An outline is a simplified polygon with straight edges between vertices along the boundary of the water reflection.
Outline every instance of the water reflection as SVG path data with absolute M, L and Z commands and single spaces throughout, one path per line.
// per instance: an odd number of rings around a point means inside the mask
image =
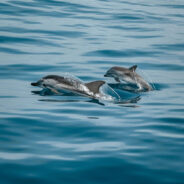
M 72 102 L 83 102 L 94 103 L 100 105 L 105 106 L 106 103 L 107 102 L 100 99 L 90 99 L 86 97 L 78 97 L 80 96 L 76 94 L 71 92 L 69 93 L 63 93 L 57 94 L 53 93 L 50 89 L 41 89 L 43 90 L 35 91 L 31 91 L 33 94 L 43 96 L 56 96 L 65 97 L 70 97 L 73 99 L 41 99 L 38 101 L 49 102 L 57 102 L 61 103 Z M 126 105 L 129 104 L 134 104 L 138 102 L 141 98 L 141 96 L 140 95 L 136 96 L 138 95 L 132 93 L 127 95 L 127 92 L 122 92 L 117 95 L 119 95 L 121 99 L 116 101 L 115 99 L 112 103 L 116 104 L 120 106 L 127 107 L 137 107 L 139 106 L 131 105 Z M 76 97 L 74 100 L 73 97 Z
M 81 101 L 83 100 L 67 100 L 69 99 L 65 100 L 61 100 L 49 99 L 41 99 L 38 101 L 49 102 L 57 102 L 61 103 L 72 102 L 83 102 Z M 94 103 L 104 106 L 105 104 L 96 99 L 93 99 L 89 100 L 83 101 L 84 102 Z

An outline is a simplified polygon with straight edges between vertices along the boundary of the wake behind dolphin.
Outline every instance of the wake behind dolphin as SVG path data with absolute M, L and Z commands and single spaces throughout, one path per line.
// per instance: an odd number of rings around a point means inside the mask
M 131 91 L 132 90 L 139 92 L 137 91 L 149 91 L 153 90 L 152 86 L 146 81 L 138 74 L 135 71 L 137 67 L 137 65 L 135 65 L 129 68 L 122 67 L 116 66 L 109 69 L 104 76 L 105 77 L 113 77 L 119 84 L 122 81 L 126 82 L 129 85 L 123 85 L 121 86 L 122 88 L 123 89 Z

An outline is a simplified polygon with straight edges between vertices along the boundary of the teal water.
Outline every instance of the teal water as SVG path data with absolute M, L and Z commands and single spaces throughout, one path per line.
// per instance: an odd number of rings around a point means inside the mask
M 91 184 L 184 184 L 184 108 L 183 104 L 184 92 L 184 2 L 180 0 L 170 1 L 166 0 L 156 1 L 137 0 L 129 1 L 105 1 L 100 0 L 90 1 L 29 0 L 25 1 L 11 0 L 3 0 L 0 4 L 0 114 L 0 184 L 23 184 L 27 183 L 36 184 L 53 184 L 57 183 L 68 184 L 72 183 Z M 68 73 L 88 82 L 95 80 L 104 80 L 103 74 L 111 67 L 116 65 L 127 67 L 138 64 L 137 72 L 154 84 L 156 91 L 140 94 L 140 99 L 135 103 L 116 104 L 112 102 L 96 103 L 87 98 L 76 96 L 42 96 L 31 92 L 36 89 L 29 84 L 46 75 Z M 114 80 L 104 78 L 109 82 Z

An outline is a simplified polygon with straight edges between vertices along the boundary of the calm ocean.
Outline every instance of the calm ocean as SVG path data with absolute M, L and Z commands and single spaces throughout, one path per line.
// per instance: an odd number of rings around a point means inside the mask
M 91 1 L 81 0 L 1 0 L 0 5 L 0 184 L 184 184 L 184 0 L 162 0 L 158 1 L 134 0 L 130 1 L 126 0 L 95 0 Z M 154 85 L 156 90 L 141 94 L 137 102 L 120 104 L 106 101 L 102 103 L 97 103 L 87 98 L 79 96 L 65 96 L 39 95 L 32 92 L 39 89 L 29 84 L 48 74 L 61 75 L 65 73 L 71 74 L 86 82 L 97 80 L 113 81 L 113 79 L 102 77 L 111 66 L 129 67 L 138 64 L 137 72 Z M 124 93 L 126 99 L 130 94 Z

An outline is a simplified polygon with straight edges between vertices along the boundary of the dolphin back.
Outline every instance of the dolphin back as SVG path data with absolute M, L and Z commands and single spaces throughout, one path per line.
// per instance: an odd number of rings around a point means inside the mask
M 104 83 L 105 85 L 105 81 L 92 81 L 94 82 L 85 83 L 85 85 L 88 89 L 94 93 L 94 94 L 99 93 L 99 89 Z

